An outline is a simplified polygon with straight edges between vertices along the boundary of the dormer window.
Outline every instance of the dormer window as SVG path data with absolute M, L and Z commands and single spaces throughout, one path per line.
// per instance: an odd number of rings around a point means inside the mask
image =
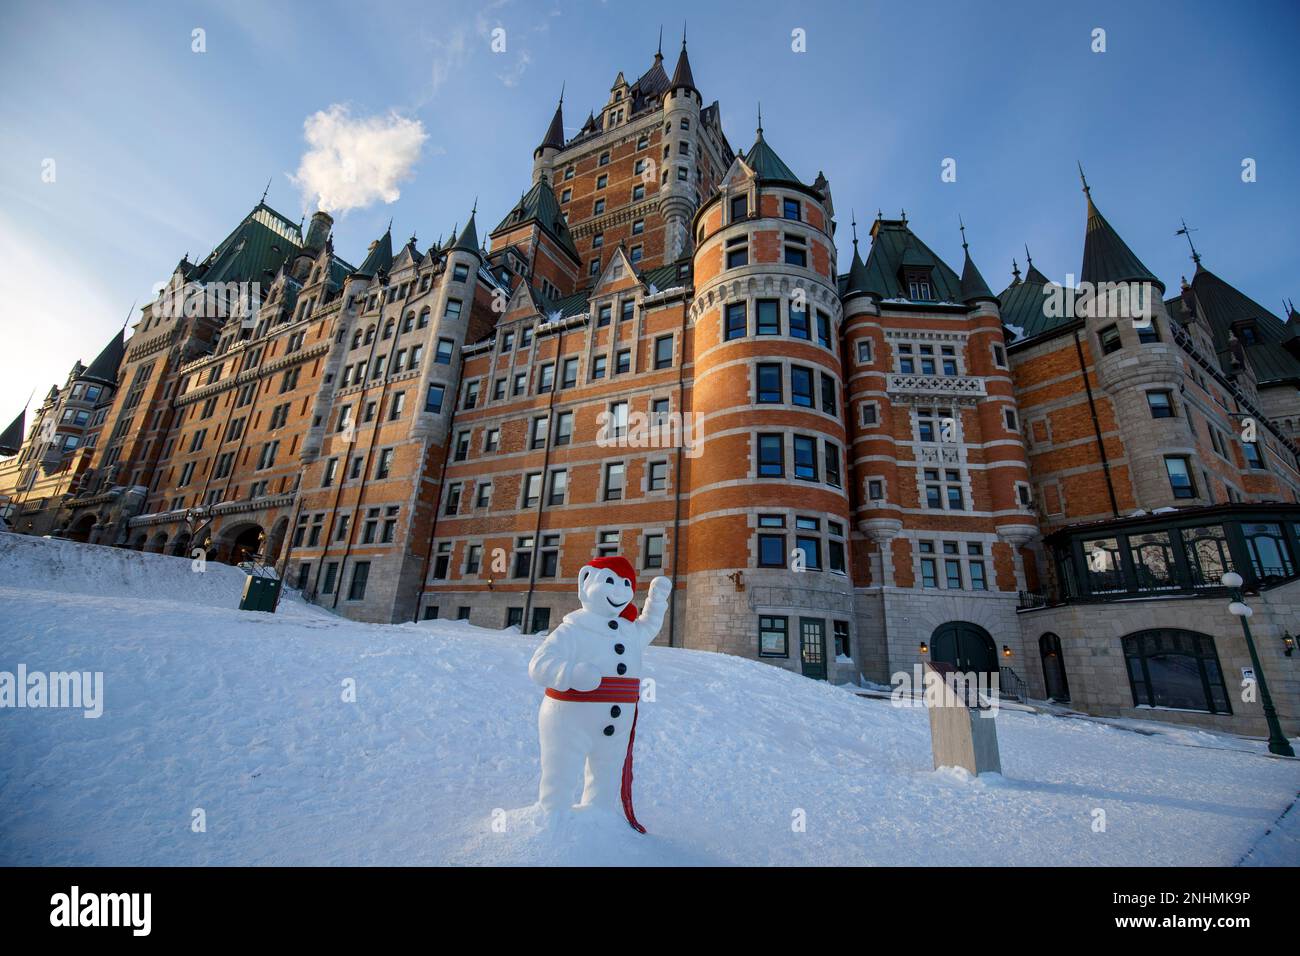
M 931 282 L 928 273 L 920 272 L 908 272 L 905 277 L 909 299 L 916 301 L 933 301 L 933 295 Z
M 730 217 L 733 222 L 742 220 L 748 217 L 748 204 L 746 195 L 739 195 L 732 198 L 730 202 Z
M 1248 322 L 1237 326 L 1233 329 L 1237 337 L 1244 346 L 1251 346 L 1258 342 L 1256 325 L 1252 322 Z

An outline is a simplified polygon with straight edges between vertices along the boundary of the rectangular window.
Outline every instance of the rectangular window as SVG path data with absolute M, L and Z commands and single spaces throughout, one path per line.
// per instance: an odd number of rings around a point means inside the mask
M 821 391 L 821 410 L 835 416 L 838 408 L 837 399 L 837 393 L 834 378 L 826 373 L 820 373 Z
M 841 487 L 840 453 L 838 446 L 827 440 L 823 440 L 824 462 L 826 482 L 833 487 Z
M 1243 441 L 1242 446 L 1246 463 L 1251 469 L 1264 469 L 1265 465 L 1262 454 L 1260 450 L 1258 442 L 1249 442 Z
M 1107 355 L 1119 350 L 1122 345 L 1117 325 L 1112 324 L 1102 329 L 1099 333 L 1102 354 Z
M 796 309 L 792 306 L 789 310 L 789 323 L 790 329 L 789 333 L 792 337 L 811 341 L 811 331 L 807 311 Z
M 661 336 L 655 340 L 655 350 L 654 367 L 658 369 L 669 368 L 673 363 L 674 339 L 673 335 Z
M 758 471 L 759 477 L 783 477 L 784 473 L 783 444 L 783 436 L 779 434 L 759 434 L 758 439 L 759 450 Z
M 604 500 L 619 500 L 623 498 L 625 468 L 622 463 L 610 463 L 605 466 L 605 483 Z
M 746 235 L 727 241 L 726 252 L 726 268 L 730 269 L 744 266 L 748 264 L 748 239 Z
M 972 561 L 968 564 L 971 586 L 971 590 L 987 590 L 987 584 L 985 576 L 985 567 L 983 561 Z
M 645 540 L 644 569 L 658 569 L 663 567 L 664 539 L 663 534 L 647 534 Z
M 762 615 L 759 619 L 759 657 L 788 657 L 788 618 L 783 616 L 772 616 Z
M 607 357 L 604 355 L 597 355 L 593 360 L 591 376 L 593 380 L 601 379 L 605 377 L 607 369 Z
M 650 462 L 647 485 L 648 490 L 654 491 L 661 490 L 665 490 L 667 486 L 668 463 L 664 461 Z
M 462 308 L 462 304 L 461 300 L 455 299 L 449 299 L 444 314 L 444 318 L 448 320 L 456 320 L 460 318 Z
M 1146 399 L 1153 418 L 1166 418 L 1175 417 L 1170 391 L 1146 391 Z
M 358 601 L 364 599 L 370 566 L 369 561 L 361 561 L 354 564 L 352 577 L 347 597 L 351 601 Z
M 757 312 L 757 335 L 779 335 L 781 332 L 779 316 L 779 300 L 759 300 L 756 304 Z
M 731 197 L 730 206 L 730 218 L 732 222 L 744 219 L 748 216 L 748 208 L 747 197 L 743 195 Z
M 793 441 L 794 463 L 794 471 L 795 477 L 805 480 L 818 481 L 816 450 L 816 439 L 803 436 L 794 436 Z
M 567 470 L 561 469 L 552 471 L 550 478 L 550 485 L 548 495 L 548 505 L 555 506 L 564 505 L 567 493 Z
M 324 578 L 321 587 L 322 593 L 329 594 L 333 594 L 337 578 L 338 570 L 339 566 L 338 562 L 329 562 L 326 566 Z
M 757 365 L 756 374 L 756 403 L 782 403 L 784 399 L 782 379 L 782 370 L 780 364 L 769 364 L 765 363 Z
M 821 542 L 820 538 L 812 536 L 796 535 L 795 542 L 796 550 L 802 551 L 804 556 L 804 565 L 806 569 L 818 571 L 822 570 L 821 559 Z
M 815 406 L 813 394 L 813 374 L 810 369 L 798 366 L 791 366 L 790 372 L 791 382 L 791 399 L 792 403 L 799 406 L 811 408 Z
M 573 419 L 573 411 L 560 412 L 556 419 L 556 424 L 554 442 L 556 446 L 566 445 L 570 443 L 572 437 Z
M 726 305 L 726 320 L 724 334 L 724 340 L 730 340 L 743 337 L 747 334 L 747 315 L 745 302 L 737 302 Z
M 526 508 L 535 507 L 540 499 L 542 477 L 540 473 L 532 473 L 525 476 L 523 498 L 521 507 Z
M 1166 456 L 1164 460 L 1174 499 L 1190 499 L 1196 497 L 1196 493 L 1194 483 L 1187 458 L 1179 456 Z
M 783 215 L 785 219 L 796 221 L 801 221 L 801 206 L 800 201 L 786 197 L 783 201 Z
M 445 393 L 445 386 L 437 384 L 429 383 L 426 400 L 425 411 L 437 413 L 442 410 Z

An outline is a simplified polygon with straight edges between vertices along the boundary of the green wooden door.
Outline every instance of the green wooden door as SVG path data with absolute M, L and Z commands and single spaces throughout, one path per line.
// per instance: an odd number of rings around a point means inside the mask
M 825 621 L 820 619 L 800 618 L 800 642 L 802 675 L 824 681 L 827 677 L 825 634 Z
M 979 626 L 965 622 L 949 622 L 937 628 L 931 639 L 931 660 L 937 663 L 950 663 L 962 672 L 981 672 L 990 673 L 998 670 L 996 647 L 987 632 Z

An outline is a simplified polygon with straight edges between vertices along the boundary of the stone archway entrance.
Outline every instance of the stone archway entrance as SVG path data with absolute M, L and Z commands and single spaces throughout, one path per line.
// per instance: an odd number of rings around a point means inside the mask
M 953 621 L 941 625 L 934 631 L 930 641 L 930 659 L 936 663 L 949 663 L 962 672 L 996 673 L 999 669 L 996 645 L 986 630 L 979 626 L 968 622 Z
M 210 559 L 233 565 L 256 559 L 260 560 L 266 542 L 264 529 L 256 523 L 248 522 L 224 528 L 217 534 L 215 554 Z
M 71 540 L 84 543 L 88 542 L 97 517 L 92 513 L 82 515 L 76 519 L 68 530 L 66 537 Z

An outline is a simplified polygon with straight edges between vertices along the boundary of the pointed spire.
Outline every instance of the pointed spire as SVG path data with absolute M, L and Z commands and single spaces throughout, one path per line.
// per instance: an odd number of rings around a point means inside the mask
M 1017 262 L 1013 257 L 1013 265 L 1012 274 L 1013 278 L 1011 283 L 1013 286 L 1019 284 L 1021 280 L 1021 273 Z
M 548 148 L 554 148 L 558 149 L 564 147 L 563 116 L 562 112 L 564 93 L 564 83 L 562 89 L 556 109 L 542 142 L 538 147 L 538 151 Z
M 972 304 L 979 301 L 997 301 L 971 258 L 965 234 L 964 224 L 959 215 L 959 225 L 962 238 L 962 244 L 964 255 L 964 261 L 960 287 L 960 291 L 963 302 L 967 304 Z
M 757 104 L 757 128 L 756 132 L 759 139 L 761 139 L 763 135 L 763 131 L 761 107 L 761 100 Z
M 1027 243 L 1026 243 L 1024 248 L 1025 248 L 1027 263 L 1027 268 L 1032 269 L 1033 265 L 1032 257 Z
M 269 189 L 272 183 L 273 177 L 270 177 L 261 198 L 258 205 L 265 205 L 267 197 L 269 193 Z
M 678 60 L 669 87 L 669 91 L 682 88 L 698 92 L 695 85 L 687 53 L 685 23 L 683 29 L 682 45 Z
M 110 341 L 90 364 L 80 377 L 93 379 L 106 384 L 115 385 L 117 381 L 118 370 L 125 352 L 125 323 L 123 329 L 118 331 Z M 130 317 L 128 312 L 128 323 Z
M 454 251 L 467 252 L 481 257 L 476 227 L 476 218 L 477 196 L 473 208 L 465 229 L 460 233 L 452 247 Z
M 1094 202 L 1080 166 L 1080 173 L 1084 183 L 1084 191 L 1087 196 L 1087 221 L 1083 262 L 1079 279 L 1095 286 L 1101 283 L 1138 282 L 1151 282 L 1163 292 L 1164 286 L 1137 257 L 1099 211 Z
M 25 433 L 26 404 L 14 419 L 0 434 L 0 455 L 7 456 L 16 455 L 21 449 Z
M 655 56 L 656 61 L 662 61 L 663 57 L 662 50 L 663 28 L 662 23 L 659 28 L 659 34 L 657 48 Z
M 1085 174 L 1081 162 L 1076 160 L 1082 185 L 1082 190 L 1088 198 L 1090 204 L 1091 202 L 1091 197 L 1090 188 L 1087 182 Z
M 362 277 L 371 278 L 382 273 L 387 273 L 391 267 L 393 256 L 391 236 L 391 221 L 389 227 L 382 236 L 371 244 L 366 258 L 357 270 L 355 274 Z

